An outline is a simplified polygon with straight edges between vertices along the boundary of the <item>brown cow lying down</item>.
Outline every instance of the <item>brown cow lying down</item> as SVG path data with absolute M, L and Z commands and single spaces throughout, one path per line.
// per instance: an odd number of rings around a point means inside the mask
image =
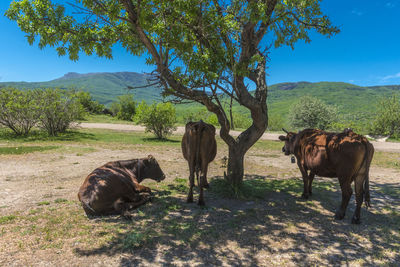
M 165 178 L 164 174 L 156 160 L 153 156 L 150 155 L 146 158 L 129 160 L 125 160 L 110 162 L 96 169 L 88 175 L 79 190 L 78 197 L 82 204 L 83 208 L 88 216 L 120 214 L 124 216 L 129 216 L 129 210 L 137 207 L 145 203 L 150 200 L 151 189 L 142 185 L 138 184 L 146 178 L 150 178 L 159 182 Z
M 200 120 L 199 122 L 188 122 L 185 127 L 185 132 L 182 141 L 181 146 L 184 158 L 188 161 L 190 176 L 189 175 L 190 187 L 187 199 L 187 202 L 193 202 L 194 173 L 196 173 L 197 182 L 200 190 L 198 205 L 205 205 L 203 194 L 203 187 L 208 187 L 207 174 L 208 164 L 215 159 L 217 149 L 215 137 L 216 132 L 215 127 Z M 200 173 L 200 179 L 199 176 L 199 171 Z
M 315 129 L 306 129 L 298 133 L 288 132 L 283 129 L 288 134 L 285 136 L 279 136 L 280 141 L 285 141 L 285 145 L 282 149 L 286 156 L 292 154 L 296 157 L 298 166 L 302 174 L 304 185 L 303 197 L 307 199 L 312 193 L 312 182 L 315 175 L 326 177 L 338 177 L 342 192 L 342 202 L 335 215 L 336 219 L 344 219 L 347 206 L 352 194 L 351 182 L 355 180 L 356 204 L 357 204 L 355 212 L 352 218 L 352 223 L 360 224 L 360 211 L 364 196 L 367 207 L 370 206 L 369 181 L 369 170 L 374 152 L 374 146 L 364 137 L 355 133 L 351 130 L 346 130 L 341 133 L 331 133 Z

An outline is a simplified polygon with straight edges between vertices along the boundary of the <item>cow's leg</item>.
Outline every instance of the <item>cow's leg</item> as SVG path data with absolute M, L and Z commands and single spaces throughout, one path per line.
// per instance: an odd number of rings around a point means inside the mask
M 204 186 L 203 187 L 208 189 L 210 187 L 208 181 L 207 182 L 207 178 L 205 175 L 204 180 Z
M 347 207 L 348 204 L 352 194 L 351 181 L 352 180 L 348 177 L 339 177 L 340 187 L 341 185 L 342 196 L 342 200 L 341 204 L 339 208 L 336 212 L 335 215 L 335 219 L 336 219 L 340 220 L 344 218 Z
M 308 181 L 308 192 L 311 197 L 312 194 L 312 183 L 315 176 L 315 172 L 314 174 L 311 170 Z
M 203 163 L 201 167 L 200 185 L 199 188 L 200 188 L 200 192 L 199 196 L 198 205 L 204 206 L 205 204 L 204 198 L 204 194 L 203 189 L 206 183 L 207 179 L 207 171 L 208 165 L 207 163 Z M 205 162 L 204 160 L 203 162 Z
M 307 199 L 308 199 L 309 196 L 308 187 L 309 189 L 308 184 L 309 179 L 307 171 L 303 166 L 299 164 L 299 168 L 301 172 L 303 180 L 303 191 L 302 198 Z
M 189 178 L 189 191 L 187 199 L 188 204 L 193 202 L 193 195 L 194 179 L 194 171 L 195 173 L 194 166 L 196 164 L 189 164 L 189 169 L 190 173 Z
M 139 184 L 140 183 L 135 183 L 135 187 L 136 191 L 141 193 L 145 192 L 147 193 L 151 193 L 151 189 L 150 188 Z
M 363 201 L 364 190 L 363 187 L 364 183 L 365 173 L 363 172 L 362 174 L 358 174 L 356 177 L 355 181 L 355 185 L 356 203 L 356 208 L 354 214 L 352 218 L 352 223 L 355 224 L 360 224 L 360 214 L 361 208 Z
M 206 165 L 202 167 L 205 168 L 204 176 L 203 177 L 203 188 L 209 188 L 209 184 L 207 180 L 207 174 L 208 164 L 209 163 L 205 164 Z
M 146 193 L 147 194 L 142 194 L 139 196 L 133 201 L 123 201 L 122 199 L 118 199 L 114 204 L 115 211 L 122 216 L 129 219 L 131 218 L 131 215 L 130 210 L 134 209 L 146 203 L 151 200 L 151 195 Z
M 200 173 L 199 175 L 200 170 L 199 167 L 196 167 L 195 174 L 196 174 L 197 186 L 200 187 L 200 179 L 199 181 Z

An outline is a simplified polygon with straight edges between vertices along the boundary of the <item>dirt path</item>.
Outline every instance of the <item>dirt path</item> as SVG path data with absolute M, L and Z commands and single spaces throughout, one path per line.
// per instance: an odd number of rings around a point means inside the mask
M 145 127 L 138 125 L 121 124 L 101 123 L 81 123 L 79 127 L 86 128 L 109 129 L 115 130 L 132 131 L 145 132 Z M 381 142 L 371 141 L 377 151 L 394 152 L 400 152 L 400 143 L 388 142 Z M 280 133 L 264 133 L 261 139 L 264 140 L 278 140 Z M 180 125 L 174 133 L 175 134 L 183 135 L 184 131 L 184 127 Z M 231 135 L 237 136 L 242 132 L 236 131 L 230 131 Z

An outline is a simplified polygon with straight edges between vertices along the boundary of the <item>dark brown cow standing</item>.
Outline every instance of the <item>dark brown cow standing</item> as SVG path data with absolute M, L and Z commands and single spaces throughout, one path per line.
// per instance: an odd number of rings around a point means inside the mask
M 215 159 L 217 149 L 215 137 L 216 132 L 215 127 L 200 120 L 199 122 L 188 122 L 185 127 L 185 132 L 181 143 L 183 155 L 188 162 L 190 175 L 189 177 L 190 187 L 187 199 L 187 202 L 193 202 L 193 197 L 194 175 L 196 173 L 197 182 L 200 190 L 198 205 L 205 205 L 203 194 L 203 188 L 208 187 L 207 174 L 208 164 Z M 199 171 L 200 173 L 200 180 L 199 177 Z
M 85 211 L 88 216 L 101 215 L 121 214 L 125 216 L 129 215 L 128 211 L 141 205 L 147 202 L 150 198 L 151 189 L 139 184 L 143 179 L 148 178 L 158 181 L 165 179 L 165 176 L 155 158 L 151 155 L 146 158 L 141 159 L 125 160 L 110 162 L 96 169 L 88 175 L 79 190 L 78 197 Z
M 367 207 L 370 206 L 369 181 L 369 170 L 374 152 L 374 147 L 366 138 L 353 132 L 352 130 L 348 129 L 341 133 L 331 133 L 315 129 L 306 129 L 297 133 L 291 132 L 284 131 L 288 134 L 285 136 L 279 136 L 280 141 L 285 141 L 285 145 L 282 149 L 286 156 L 292 154 L 296 157 L 298 166 L 302 174 L 304 185 L 303 197 L 307 199 L 312 193 L 312 182 L 315 175 L 326 177 L 338 177 L 342 192 L 342 201 L 340 206 L 335 215 L 336 219 L 344 219 L 347 206 L 352 194 L 351 182 L 355 180 L 356 206 L 355 212 L 352 218 L 352 223 L 356 224 L 360 223 L 360 211 L 364 196 Z

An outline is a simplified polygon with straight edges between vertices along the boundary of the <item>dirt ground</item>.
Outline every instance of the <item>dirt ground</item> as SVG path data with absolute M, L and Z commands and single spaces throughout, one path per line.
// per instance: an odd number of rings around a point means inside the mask
M 354 198 L 351 199 L 346 217 L 343 221 L 335 221 L 332 216 L 341 199 L 336 179 L 316 178 L 313 197 L 309 201 L 301 200 L 301 179 L 296 164 L 290 164 L 290 160 L 277 151 L 260 148 L 250 149 L 245 160 L 246 179 L 257 181 L 270 187 L 261 199 L 233 199 L 219 195 L 211 190 L 205 193 L 207 208 L 200 208 L 195 204 L 186 204 L 184 191 L 162 198 L 163 188 L 188 176 L 187 164 L 183 158 L 179 146 L 162 146 L 148 147 L 141 145 L 134 145 L 118 148 L 81 144 L 68 144 L 60 151 L 39 152 L 20 155 L 0 155 L 0 218 L 24 218 L 9 224 L 0 222 L 0 266 L 213 266 L 282 266 L 334 265 L 367 266 L 385 265 L 400 266 L 400 169 L 373 165 L 370 171 L 372 208 L 367 211 L 363 206 L 361 217 L 362 225 L 351 225 L 350 220 L 355 205 Z M 150 208 L 137 211 L 136 219 L 145 218 L 147 224 L 158 228 L 155 233 L 151 232 L 145 244 L 121 250 L 120 243 L 126 244 L 126 229 L 135 230 L 143 224 L 139 222 L 131 223 L 118 218 L 87 220 L 77 200 L 77 191 L 83 180 L 92 170 L 108 161 L 144 157 L 152 153 L 168 178 L 159 184 L 146 182 L 161 200 L 148 204 Z M 56 233 L 48 239 L 43 230 L 39 233 L 33 228 L 40 227 L 41 220 L 49 220 L 60 212 L 70 212 L 79 219 L 64 218 L 57 222 L 62 229 L 67 224 L 85 224 L 90 234 L 69 233 L 57 238 Z M 209 166 L 209 176 L 211 181 L 223 176 L 223 158 L 227 153 L 225 146 L 218 149 L 216 160 Z M 107 230 L 119 226 L 117 233 L 100 245 L 91 239 L 108 237 Z M 165 202 L 169 204 L 162 216 L 151 213 Z M 35 212 L 50 216 L 38 218 L 33 216 Z

